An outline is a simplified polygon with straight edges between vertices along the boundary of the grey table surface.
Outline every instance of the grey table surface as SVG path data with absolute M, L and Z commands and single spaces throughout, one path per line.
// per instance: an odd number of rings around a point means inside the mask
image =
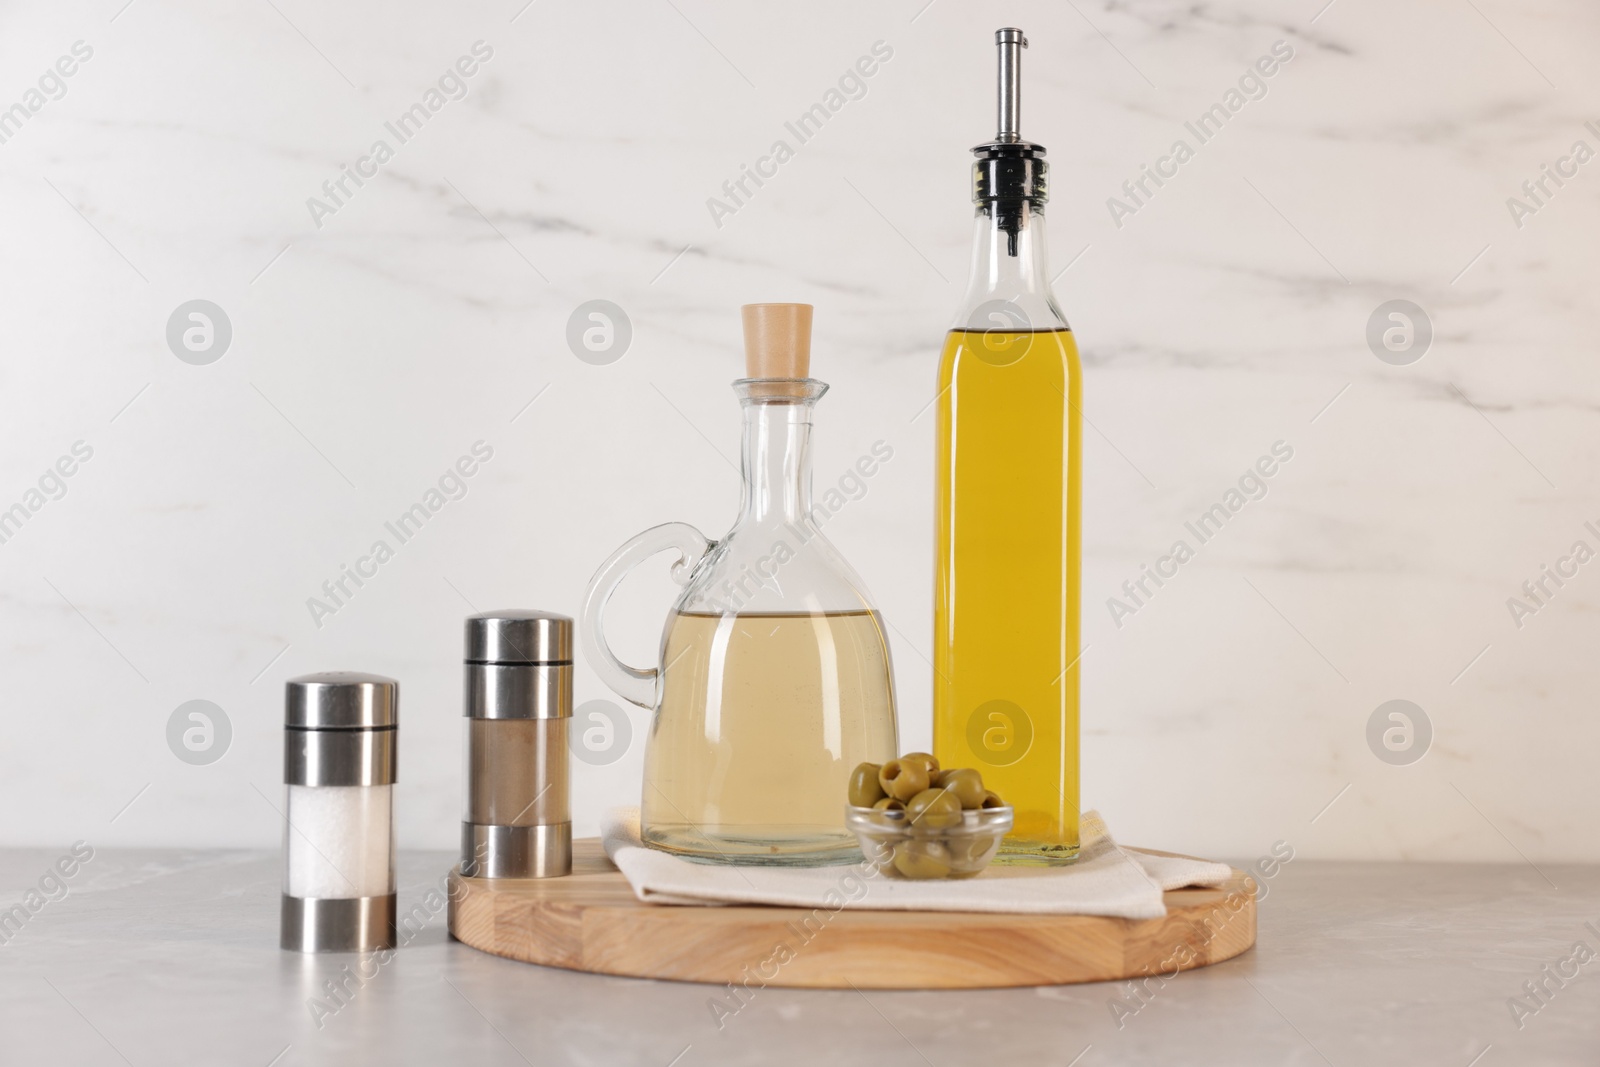
M 1296 860 L 1266 885 L 1257 948 L 1234 960 L 1150 985 L 1141 999 L 1127 983 L 954 993 L 758 990 L 738 1013 L 718 1020 L 709 1006 L 726 988 L 596 976 L 515 963 L 478 952 L 448 938 L 440 888 L 452 858 L 439 852 L 401 855 L 401 911 L 419 906 L 426 923 L 385 965 L 348 955 L 298 956 L 276 948 L 281 863 L 276 853 L 167 850 L 100 852 L 59 885 L 47 876 L 62 853 L 11 849 L 0 854 L 0 1060 L 4 1064 L 206 1064 L 287 1067 L 300 1064 L 641 1064 L 650 1067 L 798 1062 L 887 1065 L 1010 1064 L 1444 1065 L 1448 1067 L 1600 1063 L 1600 961 L 1576 945 L 1600 952 L 1600 867 L 1389 864 Z M 328 997 L 328 981 L 342 979 L 349 993 Z

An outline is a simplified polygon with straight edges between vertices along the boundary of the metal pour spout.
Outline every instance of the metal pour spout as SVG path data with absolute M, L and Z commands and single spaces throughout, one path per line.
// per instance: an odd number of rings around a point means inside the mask
M 1029 46 L 1023 31 L 1018 28 L 1003 28 L 996 31 L 995 38 L 998 51 L 998 129 L 996 141 L 1000 143 L 1020 143 L 1021 78 L 1020 71 L 1022 50 Z
M 973 172 L 973 199 L 1007 236 L 1007 251 L 1010 256 L 1018 255 L 1018 235 L 1027 224 L 1028 216 L 1041 208 L 1047 200 L 1047 167 L 1044 147 L 1024 140 L 1020 134 L 1021 52 L 1029 44 L 1021 28 L 999 28 L 994 34 L 998 51 L 997 134 L 993 141 L 974 147 L 976 159 Z

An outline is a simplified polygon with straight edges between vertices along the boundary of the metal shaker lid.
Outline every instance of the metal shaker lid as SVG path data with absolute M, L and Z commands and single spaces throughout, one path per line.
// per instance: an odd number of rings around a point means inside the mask
M 387 677 L 360 672 L 337 671 L 310 674 L 289 680 L 286 684 L 285 726 L 304 729 L 376 729 L 397 727 L 398 718 L 398 682 Z
M 572 658 L 573 618 L 561 614 L 536 610 L 506 609 L 481 613 L 467 618 L 465 629 L 465 658 L 468 663 L 491 664 L 552 664 L 569 663 Z

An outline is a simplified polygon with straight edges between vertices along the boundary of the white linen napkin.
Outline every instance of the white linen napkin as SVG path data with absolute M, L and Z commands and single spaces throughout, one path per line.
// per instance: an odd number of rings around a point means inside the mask
M 880 875 L 863 861 L 853 865 L 789 868 L 698 863 L 642 845 L 637 807 L 608 810 L 602 822 L 602 845 L 643 903 L 679 905 L 762 904 L 809 908 L 1075 914 L 1142 919 L 1164 917 L 1163 891 L 1188 886 L 1216 886 L 1226 881 L 1232 872 L 1227 864 L 1127 851 L 1113 841 L 1097 811 L 1084 813 L 1080 821 L 1081 851 L 1076 863 L 1058 868 L 991 866 L 973 879 L 910 881 Z

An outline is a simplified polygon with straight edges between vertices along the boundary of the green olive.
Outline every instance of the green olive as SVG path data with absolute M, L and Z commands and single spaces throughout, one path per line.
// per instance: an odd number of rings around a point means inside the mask
M 988 863 L 998 844 L 988 835 L 976 834 L 974 835 L 956 835 L 949 839 L 945 843 L 952 857 L 952 863 L 958 875 L 962 870 L 975 873 Z
M 931 780 L 932 776 L 939 772 L 941 766 L 937 758 L 928 753 L 920 752 L 912 752 L 899 757 L 902 762 L 910 761 L 922 763 L 929 774 Z
M 909 762 L 899 759 L 893 759 L 883 765 L 879 775 L 879 781 L 882 788 L 887 795 L 903 801 L 908 801 L 919 793 L 929 788 L 929 773 L 921 762 Z
M 856 767 L 850 776 L 848 790 L 848 800 L 851 805 L 859 807 L 870 807 L 885 796 L 885 792 L 879 782 L 880 765 L 864 761 Z
M 904 878 L 917 880 L 945 878 L 951 873 L 949 852 L 937 842 L 911 840 L 902 843 L 896 848 L 892 866 Z
M 954 794 L 963 809 L 976 809 L 982 806 L 986 791 L 980 774 L 976 770 L 964 768 L 942 771 L 936 784 L 940 787 Z
M 1005 803 L 998 794 L 992 791 L 986 791 L 980 805 L 981 809 L 992 809 L 1006 807 Z
M 962 820 L 961 805 L 954 793 L 943 789 L 930 788 L 917 794 L 905 805 L 912 827 L 925 832 L 946 829 L 960 824 Z
M 896 798 L 890 797 L 883 797 L 874 803 L 872 806 L 874 810 L 883 811 L 904 811 L 906 807 L 905 803 Z

